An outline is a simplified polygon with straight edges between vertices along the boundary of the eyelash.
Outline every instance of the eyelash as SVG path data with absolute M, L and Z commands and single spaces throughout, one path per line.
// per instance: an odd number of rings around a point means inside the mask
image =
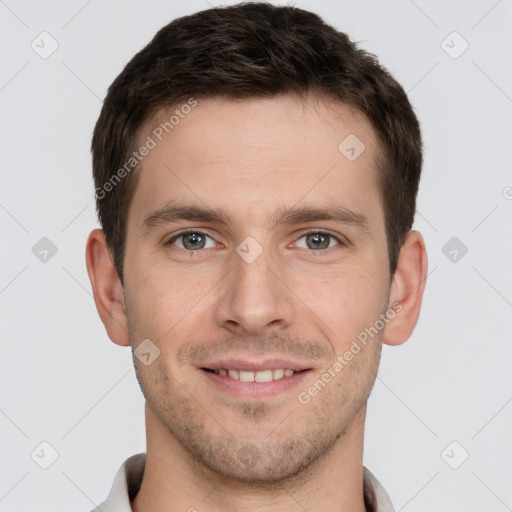
M 349 245 L 338 237 L 326 231 L 315 229 L 311 229 L 301 233 L 302 234 L 296 239 L 298 240 L 310 234 L 316 234 L 325 235 L 336 240 L 339 246 L 344 246 Z M 196 229 L 187 229 L 177 234 L 167 241 L 164 245 L 166 246 L 170 246 L 178 239 L 188 234 L 197 234 L 211 238 L 213 240 L 211 236 L 206 233 Z M 309 250 L 313 252 L 324 253 L 328 250 L 333 249 L 338 246 L 329 247 L 329 248 L 316 251 L 312 249 Z M 182 249 L 192 253 L 197 252 L 199 253 L 208 249 L 199 249 L 194 251 L 186 249 Z

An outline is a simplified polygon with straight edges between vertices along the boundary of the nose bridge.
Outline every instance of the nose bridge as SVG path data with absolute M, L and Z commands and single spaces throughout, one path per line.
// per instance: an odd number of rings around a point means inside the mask
M 237 248 L 232 260 L 232 269 L 225 283 L 217 310 L 217 321 L 225 327 L 236 330 L 239 334 L 243 333 L 260 334 L 270 329 L 281 328 L 291 323 L 291 306 L 286 292 L 287 288 L 276 275 L 278 272 L 279 262 L 269 247 L 263 247 L 253 238 L 247 237 Z

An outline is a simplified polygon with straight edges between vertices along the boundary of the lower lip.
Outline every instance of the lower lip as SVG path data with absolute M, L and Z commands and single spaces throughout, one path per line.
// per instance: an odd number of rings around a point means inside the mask
M 258 399 L 274 396 L 289 390 L 300 383 L 310 374 L 311 370 L 307 370 L 296 373 L 290 376 L 268 382 L 245 382 L 203 370 L 200 370 L 202 374 L 222 390 L 237 396 Z

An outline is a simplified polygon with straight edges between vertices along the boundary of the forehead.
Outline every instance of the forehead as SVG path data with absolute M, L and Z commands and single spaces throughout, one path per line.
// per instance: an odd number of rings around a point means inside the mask
M 354 108 L 329 100 L 299 99 L 291 97 L 270 98 L 233 101 L 224 99 L 198 100 L 194 108 L 183 108 L 179 105 L 159 113 L 146 123 L 139 133 L 139 146 L 152 139 L 152 148 L 138 166 L 139 179 L 130 210 L 130 216 L 141 217 L 173 200 L 183 203 L 201 204 L 235 211 L 251 218 L 251 213 L 265 209 L 267 219 L 269 211 L 303 202 L 318 205 L 323 202 L 336 203 L 353 210 L 373 208 L 375 215 L 382 213 L 376 179 L 376 164 L 377 142 L 374 132 L 365 116 Z

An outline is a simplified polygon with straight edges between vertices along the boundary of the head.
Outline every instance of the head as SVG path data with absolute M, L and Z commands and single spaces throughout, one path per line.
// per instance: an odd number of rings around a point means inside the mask
M 297 8 L 248 3 L 211 9 L 171 21 L 126 66 L 109 89 L 93 135 L 92 149 L 97 208 L 102 228 L 91 233 L 87 249 L 87 263 L 98 311 L 113 342 L 149 352 L 148 361 L 133 357 L 152 420 L 193 459 L 209 470 L 233 478 L 251 482 L 289 478 L 325 456 L 361 418 L 377 372 L 382 342 L 399 345 L 409 337 L 417 321 L 426 272 L 425 250 L 421 234 L 411 231 L 422 162 L 419 124 L 403 89 L 376 60 L 314 14 Z M 219 382 L 221 366 L 245 363 L 290 364 L 297 373 L 283 382 L 283 391 L 264 397 L 237 394 Z M 331 374 L 328 385 L 299 397 L 327 373 Z M 352 349 L 349 361 L 339 359 Z

